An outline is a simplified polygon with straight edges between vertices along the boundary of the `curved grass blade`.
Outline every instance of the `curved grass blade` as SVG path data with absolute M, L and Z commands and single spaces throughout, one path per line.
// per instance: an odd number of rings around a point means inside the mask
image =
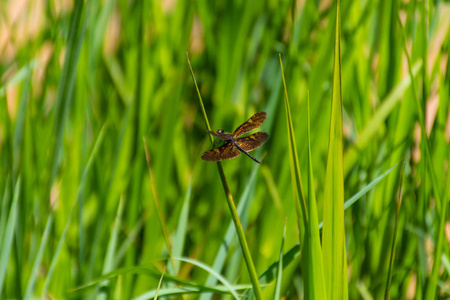
M 230 283 L 221 275 L 212 269 L 212 268 L 205 264 L 195 260 L 188 258 L 174 258 L 172 259 L 187 262 L 195 265 L 203 269 L 214 276 L 215 277 L 226 287 L 233 296 L 235 299 L 239 299 L 239 297 L 236 293 L 236 292 Z
M 204 293 L 205 289 L 200 288 L 186 287 L 180 288 L 169 288 L 161 289 L 157 292 L 159 296 L 175 296 L 179 295 L 182 296 L 188 294 L 195 294 Z M 219 285 L 221 286 L 213 286 L 207 287 L 206 291 L 211 292 L 212 290 L 216 294 L 220 294 L 229 295 L 228 289 L 226 287 Z M 133 299 L 134 300 L 141 300 L 152 299 L 156 296 L 157 290 L 153 290 L 144 293 Z M 251 288 L 251 285 L 233 285 L 232 287 L 236 290 L 245 290 Z
M 107 274 L 101 276 L 84 284 L 73 289 L 68 291 L 68 296 L 73 297 L 80 294 L 87 289 L 92 288 L 104 281 L 123 275 L 132 274 L 137 274 L 146 275 L 154 278 L 159 280 L 161 278 L 162 272 L 158 271 L 154 266 L 155 265 L 149 264 L 151 265 L 143 265 L 128 267 L 117 269 Z M 230 290 L 228 287 L 220 286 L 206 286 L 194 283 L 194 282 L 181 279 L 167 273 L 163 276 L 165 281 L 172 282 L 184 286 L 183 289 L 196 289 L 204 292 L 221 293 L 219 294 L 226 293 Z M 251 285 L 236 285 L 232 286 L 232 290 L 237 290 L 248 289 Z

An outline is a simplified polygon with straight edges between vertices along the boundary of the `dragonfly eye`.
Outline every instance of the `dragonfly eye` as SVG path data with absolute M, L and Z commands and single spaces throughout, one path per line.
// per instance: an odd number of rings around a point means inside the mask
M 219 129 L 218 128 L 217 133 L 223 133 L 225 131 L 223 129 Z

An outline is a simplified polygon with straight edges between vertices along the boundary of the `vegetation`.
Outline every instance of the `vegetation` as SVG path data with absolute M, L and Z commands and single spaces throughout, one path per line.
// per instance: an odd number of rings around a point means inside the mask
M 135 1 L 3 1 L 0 5 L 0 158 L 0 299 L 95 299 L 255 299 L 445 299 L 450 297 L 450 221 L 448 208 L 450 197 L 450 59 L 450 3 L 446 1 L 239 1 Z M 206 129 L 231 131 L 258 111 L 268 112 L 261 130 L 270 134 L 269 141 L 251 154 L 263 162 L 259 165 L 244 155 L 221 163 L 202 161 L 201 153 L 214 147 Z

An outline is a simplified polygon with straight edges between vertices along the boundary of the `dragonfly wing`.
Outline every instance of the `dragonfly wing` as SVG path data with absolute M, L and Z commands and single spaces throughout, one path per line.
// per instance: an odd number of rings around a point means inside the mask
M 239 147 L 246 151 L 251 151 L 259 147 L 265 143 L 269 137 L 269 134 L 268 134 L 264 132 L 258 132 L 249 136 L 236 139 L 236 142 Z
M 223 145 L 217 148 L 212 149 L 204 152 L 201 156 L 202 159 L 206 161 L 219 161 L 231 159 L 236 157 L 240 155 L 240 152 L 230 143 L 228 142 Z
M 235 138 L 241 136 L 246 133 L 249 132 L 258 127 L 264 122 L 267 116 L 266 112 L 258 112 L 251 117 L 245 122 L 238 127 L 234 132 L 233 135 Z

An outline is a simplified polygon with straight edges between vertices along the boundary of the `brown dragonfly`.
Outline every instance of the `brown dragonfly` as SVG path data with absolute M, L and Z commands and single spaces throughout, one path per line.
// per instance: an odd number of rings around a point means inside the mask
M 261 162 L 247 152 L 249 152 L 259 147 L 265 143 L 269 137 L 269 134 L 265 132 L 257 132 L 248 136 L 239 138 L 237 138 L 260 126 L 265 120 L 267 115 L 266 112 L 259 112 L 255 114 L 245 122 L 240 125 L 233 133 L 225 133 L 223 129 L 218 129 L 216 132 L 207 130 L 207 132 L 212 135 L 219 138 L 225 142 L 224 144 L 216 148 L 204 152 L 201 156 L 202 159 L 206 161 L 219 161 L 231 159 L 240 156 L 240 151 L 249 157 L 255 162 L 259 163 Z

